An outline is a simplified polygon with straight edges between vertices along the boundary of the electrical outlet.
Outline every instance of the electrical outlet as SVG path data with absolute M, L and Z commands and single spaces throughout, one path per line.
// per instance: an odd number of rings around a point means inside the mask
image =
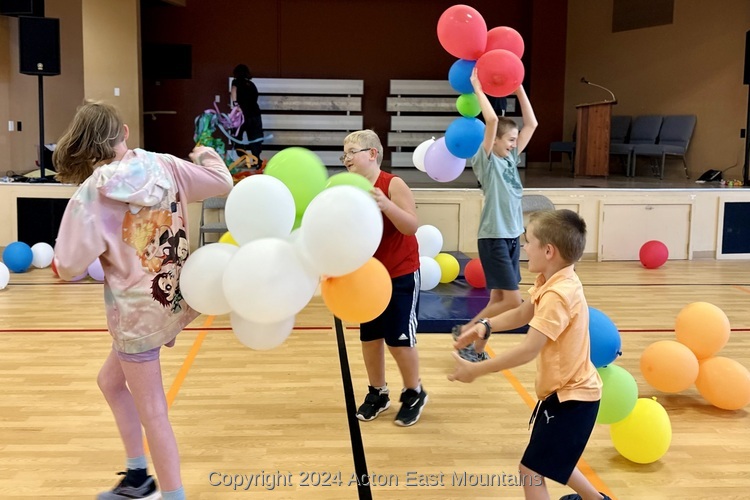
M 22 123 L 21 121 L 17 121 L 16 124 L 16 130 L 19 132 L 23 131 L 22 130 Z
M 745 138 L 746 136 L 746 128 L 745 130 L 744 128 L 740 130 L 740 138 Z
M 114 89 L 114 96 L 120 96 L 120 88 L 116 87 Z
M 8 123 L 8 130 L 9 132 L 13 132 L 15 128 L 15 124 L 13 120 L 10 120 Z
M 221 101 L 221 96 L 219 95 L 215 95 L 215 101 L 216 103 L 220 103 Z

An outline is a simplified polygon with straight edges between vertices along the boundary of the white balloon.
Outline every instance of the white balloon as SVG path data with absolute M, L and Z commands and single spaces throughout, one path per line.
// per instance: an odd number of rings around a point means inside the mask
M 425 156 L 427 151 L 431 145 L 435 142 L 435 138 L 433 137 L 425 141 L 418 145 L 413 153 L 412 158 L 413 163 L 417 169 L 423 172 L 426 172 L 424 162 Z
M 441 252 L 443 244 L 443 237 L 439 229 L 431 225 L 423 225 L 418 228 L 416 233 L 419 249 L 419 255 L 433 258 Z
M 293 328 L 295 320 L 294 316 L 284 319 L 279 322 L 271 323 L 257 323 L 250 321 L 235 313 L 230 313 L 230 321 L 233 331 L 240 342 L 251 349 L 260 350 L 269 350 L 279 346 L 287 339 Z
M 10 277 L 10 271 L 4 263 L 0 262 L 0 290 L 4 289 L 8 285 Z
M 434 258 L 425 256 L 420 256 L 420 273 L 421 279 L 420 290 L 425 291 L 435 288 L 439 283 L 442 274 L 440 266 Z
M 223 243 L 212 243 L 199 248 L 188 257 L 183 266 L 180 275 L 180 290 L 185 301 L 194 309 L 204 314 L 217 315 L 229 313 L 232 309 L 224 295 L 223 282 L 223 275 L 232 257 L 240 248 L 234 245 Z
M 301 245 L 319 274 L 334 277 L 344 275 L 354 271 L 363 265 L 373 256 L 381 241 L 383 230 L 383 216 L 372 196 L 361 189 L 353 186 L 343 185 L 326 189 L 314 198 L 303 215 L 301 227 Z
M 256 239 L 271 237 L 283 238 L 289 235 L 294 224 L 295 216 L 295 204 L 292 194 L 284 183 L 278 179 L 268 175 L 254 175 L 245 178 L 234 187 L 228 196 L 225 208 L 226 223 L 230 233 L 240 246 Z
M 45 268 L 51 265 L 54 255 L 54 250 L 52 246 L 45 242 L 40 242 L 33 245 L 31 248 L 33 256 L 32 265 L 37 268 Z
M 278 238 L 266 238 L 253 241 L 239 248 L 228 264 L 223 276 L 223 291 L 232 311 L 253 322 L 262 323 L 275 323 L 295 315 L 306 306 L 312 297 L 319 281 L 319 276 L 313 274 L 302 263 L 289 242 Z

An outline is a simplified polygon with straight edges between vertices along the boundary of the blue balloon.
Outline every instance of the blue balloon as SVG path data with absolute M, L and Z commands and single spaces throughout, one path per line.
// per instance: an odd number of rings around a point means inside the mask
M 473 93 L 474 91 L 470 78 L 475 65 L 477 61 L 469 60 L 459 59 L 450 67 L 448 78 L 450 84 L 453 89 L 462 94 Z
M 590 346 L 590 355 L 592 363 L 598 368 L 611 364 L 621 353 L 621 338 L 618 329 L 609 317 L 599 310 L 589 306 L 589 324 Z
M 4 249 L 2 257 L 4 263 L 12 272 L 19 273 L 25 272 L 31 266 L 33 259 L 33 253 L 30 247 L 26 243 L 20 242 L 13 242 Z
M 483 141 L 485 129 L 485 125 L 480 120 L 473 118 L 462 117 L 454 120 L 447 129 L 445 135 L 445 140 L 446 146 L 450 153 L 459 158 L 470 158 L 477 152 Z

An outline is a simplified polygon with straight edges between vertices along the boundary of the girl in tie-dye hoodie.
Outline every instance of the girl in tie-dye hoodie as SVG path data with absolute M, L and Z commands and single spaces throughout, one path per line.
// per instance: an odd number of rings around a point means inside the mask
M 189 155 L 193 163 L 168 155 L 128 149 L 126 142 L 129 131 L 114 107 L 101 103 L 88 103 L 78 110 L 69 128 L 58 142 L 53 159 L 61 181 L 81 185 L 68 204 L 60 226 L 55 249 L 55 265 L 60 278 L 68 280 L 82 273 L 98 257 L 104 271 L 104 295 L 108 327 L 113 340 L 112 349 L 98 376 L 98 384 L 113 412 L 127 454 L 126 477 L 112 490 L 99 495 L 99 499 L 140 498 L 159 498 L 153 478 L 147 475 L 141 428 L 145 430 L 164 499 L 184 498 L 176 442 L 167 415 L 167 405 L 162 383 L 159 352 L 162 345 L 172 345 L 177 334 L 199 315 L 182 300 L 179 288 L 180 269 L 188 255 L 188 203 L 228 193 L 232 186 L 232 179 L 221 157 L 212 148 L 196 147 Z

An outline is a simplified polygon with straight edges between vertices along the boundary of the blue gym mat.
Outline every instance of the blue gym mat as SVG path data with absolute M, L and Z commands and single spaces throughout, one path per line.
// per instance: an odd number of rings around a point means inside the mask
M 445 284 L 441 283 L 432 290 L 420 292 L 420 297 L 417 332 L 422 333 L 449 333 L 454 325 L 468 322 L 485 307 L 489 299 L 489 289 L 477 289 L 468 284 L 464 277 L 464 268 L 471 258 L 461 252 L 445 252 L 455 256 L 460 265 L 459 275 L 453 282 Z M 529 327 L 522 328 L 503 333 L 525 333 Z

